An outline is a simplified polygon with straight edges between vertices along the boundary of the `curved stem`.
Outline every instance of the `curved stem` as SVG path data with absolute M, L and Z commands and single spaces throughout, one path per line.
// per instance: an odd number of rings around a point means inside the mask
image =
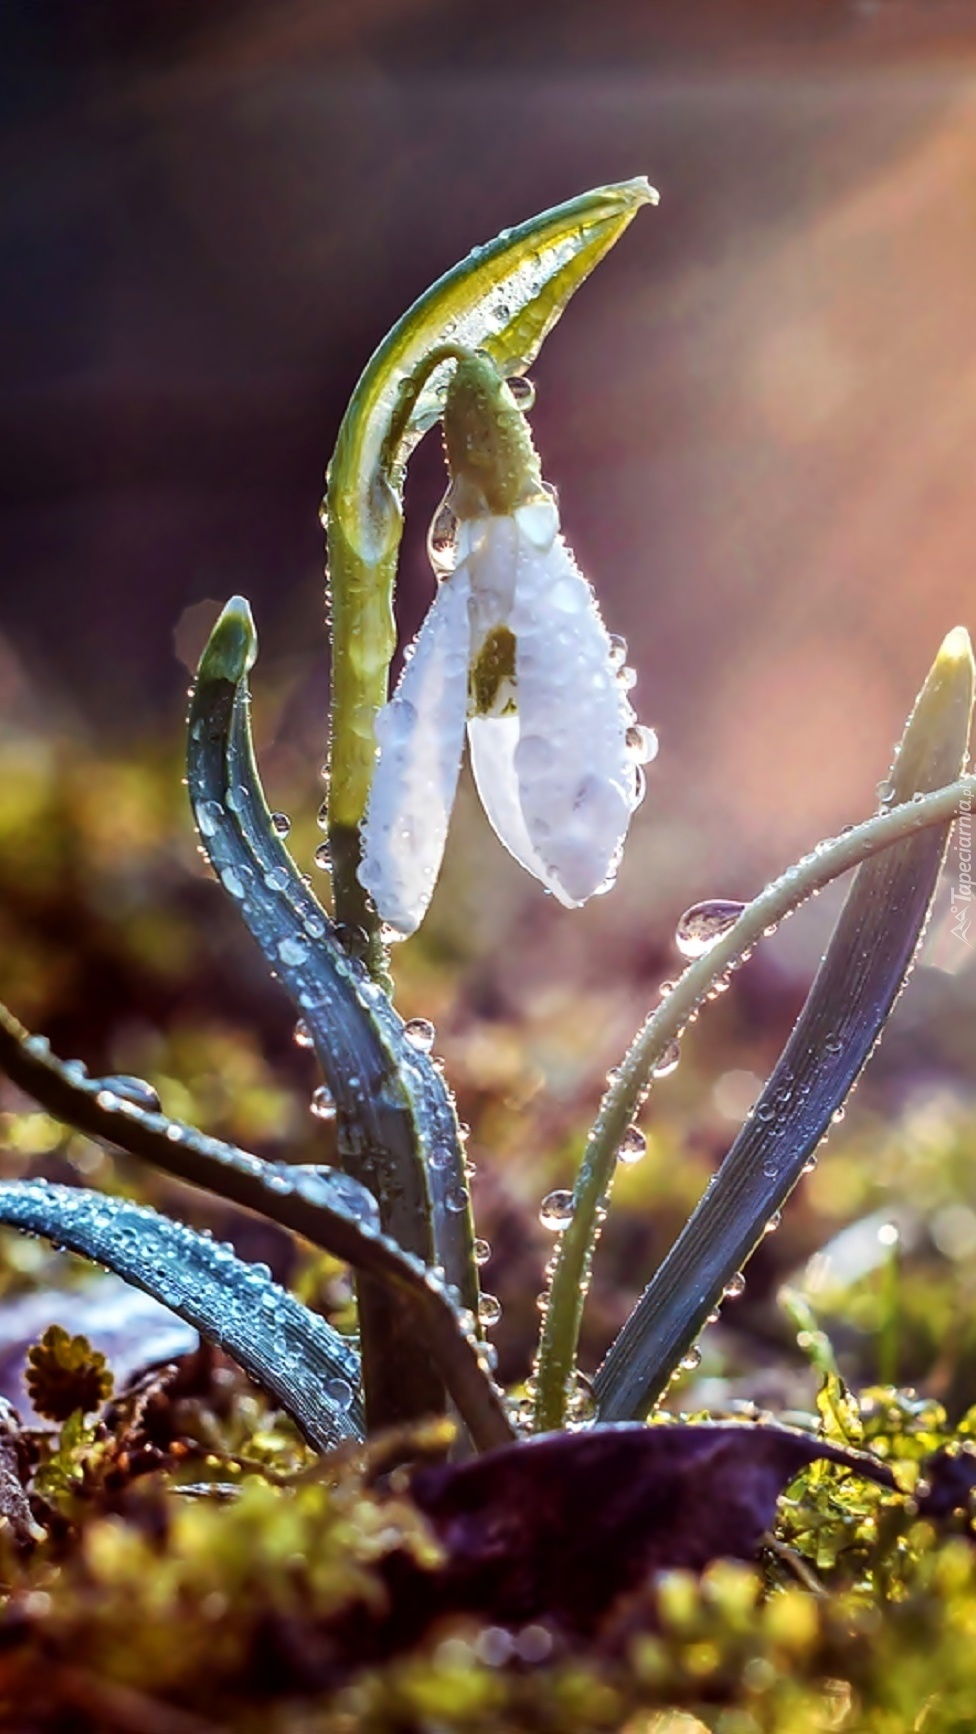
M 612 1181 L 622 1136 L 642 1104 L 656 1065 L 706 999 L 711 989 L 767 932 L 818 890 L 872 856 L 929 827 L 947 823 L 976 798 L 976 777 L 968 776 L 929 794 L 872 817 L 838 838 L 822 844 L 772 882 L 744 910 L 732 928 L 682 974 L 671 991 L 637 1033 L 602 1104 L 589 1139 L 574 1192 L 573 1213 L 561 1237 L 542 1330 L 536 1375 L 535 1430 L 544 1431 L 563 1425 L 570 1382 L 574 1376 L 578 1338 L 599 1214 Z

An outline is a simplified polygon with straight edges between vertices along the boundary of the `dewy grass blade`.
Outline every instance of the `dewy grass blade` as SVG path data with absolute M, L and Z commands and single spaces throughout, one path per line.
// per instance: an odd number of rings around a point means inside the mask
M 392 597 L 402 525 L 401 494 L 403 467 L 412 445 L 437 416 L 443 379 L 433 374 L 398 436 L 402 389 L 428 353 L 444 343 L 485 349 L 504 375 L 520 374 L 530 363 L 571 297 L 642 207 L 658 197 L 643 178 L 593 190 L 539 215 L 478 248 L 434 284 L 408 310 L 376 350 L 356 388 L 340 428 L 328 475 L 328 491 L 323 513 L 327 531 L 333 644 L 331 733 L 330 832 L 337 913 L 341 921 L 361 926 L 375 939 L 375 920 L 355 874 L 359 858 L 358 827 L 365 812 L 374 763 L 373 720 L 387 696 L 387 678 L 395 643 Z
M 348 1343 L 321 1318 L 228 1248 L 150 1209 L 87 1190 L 35 1181 L 0 1182 L 0 1222 L 52 1241 L 57 1246 L 96 1261 L 155 1298 L 225 1350 L 292 1416 L 309 1442 L 320 1450 L 363 1437 L 363 1417 L 358 1388 L 358 1359 Z
M 572 1214 L 557 1246 L 555 1269 L 543 1321 L 536 1375 L 535 1428 L 542 1431 L 561 1426 L 575 1375 L 576 1348 L 600 1212 L 610 1187 L 622 1138 L 644 1102 L 657 1065 L 707 999 L 710 990 L 760 941 L 765 932 L 832 880 L 896 845 L 919 836 L 930 827 L 947 828 L 964 803 L 976 800 L 976 779 L 968 777 L 877 815 L 839 837 L 818 845 L 810 854 L 770 883 L 744 910 L 734 926 L 680 976 L 673 989 L 637 1033 L 604 1099 L 587 1144 L 574 1192 Z M 942 651 L 950 666 L 958 653 L 964 666 L 970 653 L 965 633 L 951 633 Z
M 378 1213 L 372 1196 L 350 1177 L 332 1169 L 268 1162 L 137 1104 L 112 1090 L 112 1081 L 86 1077 L 77 1062 L 62 1062 L 51 1051 L 46 1038 L 30 1035 L 0 1004 L 0 1069 L 55 1117 L 182 1180 L 208 1190 L 272 1220 L 392 1288 L 399 1308 L 411 1321 L 416 1335 L 426 1340 L 446 1386 L 477 1447 L 486 1449 L 512 1436 L 499 1396 L 481 1364 L 480 1347 L 446 1293 L 445 1285 L 376 1228 Z
M 601 1420 L 618 1420 L 642 1416 L 662 1393 L 679 1362 L 796 1183 L 873 1050 L 910 971 L 926 923 L 947 848 L 951 824 L 947 822 L 902 841 L 859 869 L 800 1018 L 746 1125 L 741 1130 L 697 1208 L 614 1343 L 593 1383 Z M 884 790 L 885 804 L 900 808 L 958 776 L 967 758 L 973 699 L 973 658 L 967 634 L 959 628 L 948 635 L 917 700 Z
M 457 1291 L 459 1305 L 476 1314 L 478 1297 L 471 1214 L 456 1116 L 443 1080 L 429 1058 L 406 1040 L 403 1022 L 360 961 L 343 950 L 336 929 L 303 880 L 271 821 L 254 760 L 248 717 L 247 672 L 255 660 L 257 641 L 247 603 L 235 598 L 224 610 L 201 660 L 189 711 L 188 781 L 198 829 L 211 863 L 307 1026 L 336 1109 L 342 1166 L 378 1199 L 382 1228 L 407 1252 L 440 1269 L 446 1284 Z M 444 1401 L 422 1345 L 408 1336 L 402 1308 L 367 1278 L 360 1297 L 365 1381 L 371 1427 L 441 1410 Z

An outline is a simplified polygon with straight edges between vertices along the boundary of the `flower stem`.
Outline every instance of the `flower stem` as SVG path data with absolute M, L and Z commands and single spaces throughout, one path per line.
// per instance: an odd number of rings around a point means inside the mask
M 639 1029 L 602 1104 L 587 1145 L 574 1193 L 573 1213 L 561 1237 L 542 1330 L 536 1374 L 534 1430 L 547 1431 L 563 1425 L 570 1384 L 574 1376 L 579 1331 L 599 1217 L 615 1171 L 617 1153 L 626 1128 L 641 1107 L 654 1070 L 713 988 L 765 933 L 819 889 L 867 859 L 926 828 L 951 821 L 976 795 L 976 777 L 969 776 L 869 819 L 838 838 L 823 843 L 772 882 L 744 910 L 733 927 L 681 975 L 673 989 Z

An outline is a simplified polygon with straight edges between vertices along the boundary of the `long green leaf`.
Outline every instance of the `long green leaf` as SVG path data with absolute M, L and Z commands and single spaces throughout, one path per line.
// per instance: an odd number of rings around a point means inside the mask
M 329 470 L 326 515 L 332 622 L 332 686 L 330 826 L 338 914 L 343 921 L 369 926 L 369 909 L 355 878 L 359 824 L 365 811 L 374 765 L 373 719 L 387 697 L 388 672 L 396 641 L 392 600 L 402 521 L 402 469 L 409 449 L 437 412 L 442 374 L 434 373 L 404 425 L 402 391 L 427 354 L 446 342 L 486 350 L 505 375 L 520 373 L 529 365 L 571 297 L 643 205 L 657 199 L 645 178 L 593 190 L 535 217 L 475 250 L 427 290 L 384 339 L 365 369 L 343 418 Z
M 232 1249 L 150 1209 L 91 1191 L 37 1181 L 0 1182 L 0 1221 L 98 1262 L 164 1304 L 228 1353 L 289 1412 L 311 1444 L 322 1450 L 363 1436 L 363 1416 L 358 1387 L 359 1361 L 348 1343 L 335 1330 L 257 1268 L 236 1256 Z
M 661 1395 L 675 1369 L 798 1180 L 874 1048 L 912 966 L 930 910 L 948 844 L 951 822 L 903 840 L 859 869 L 799 1020 L 753 1111 L 692 1216 L 612 1346 L 594 1380 L 600 1419 L 617 1420 L 640 1416 Z M 956 778 L 966 763 L 973 702 L 973 658 L 967 635 L 960 628 L 948 635 L 917 700 L 889 775 L 888 804 L 899 806 Z
M 211 1191 L 280 1224 L 393 1289 L 398 1307 L 416 1337 L 426 1341 L 446 1386 L 477 1447 L 486 1449 L 512 1436 L 499 1396 L 482 1364 L 483 1351 L 471 1332 L 470 1322 L 458 1312 L 442 1280 L 377 1229 L 378 1210 L 371 1195 L 349 1176 L 328 1168 L 264 1162 L 252 1154 L 175 1121 L 119 1092 L 115 1080 L 88 1077 L 80 1063 L 59 1061 L 44 1037 L 32 1036 L 0 1004 L 0 1069 L 53 1115 L 91 1136 L 147 1161 L 168 1174 Z
M 336 1108 L 339 1149 L 344 1168 L 377 1197 L 383 1230 L 426 1264 L 438 1267 L 463 1306 L 476 1314 L 478 1293 L 470 1205 L 456 1116 L 444 1082 L 427 1055 L 411 1044 L 387 996 L 341 943 L 335 927 L 302 878 L 270 818 L 251 747 L 247 674 L 256 657 L 256 635 L 247 603 L 236 597 L 225 607 L 202 658 L 189 710 L 188 784 L 202 843 L 214 868 L 306 1024 Z M 444 1393 L 423 1345 L 410 1338 L 402 1308 L 367 1280 L 359 1297 L 369 1426 L 392 1424 L 443 1409 Z

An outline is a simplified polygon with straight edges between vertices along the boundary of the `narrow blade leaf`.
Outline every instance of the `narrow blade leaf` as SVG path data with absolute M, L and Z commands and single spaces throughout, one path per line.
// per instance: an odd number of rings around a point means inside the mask
M 671 1374 L 795 1185 L 870 1056 L 910 970 L 925 926 L 946 852 L 952 824 L 929 827 L 861 865 L 798 1022 L 746 1125 L 742 1128 L 710 1186 L 615 1341 L 596 1376 L 594 1386 L 601 1420 L 621 1420 L 644 1414 L 666 1387 Z M 890 803 L 901 804 L 953 781 L 966 763 L 973 699 L 973 657 L 966 633 L 957 628 L 945 641 L 914 707 L 889 777 Z
M 363 1436 L 363 1418 L 358 1389 L 359 1361 L 348 1343 L 325 1321 L 228 1248 L 145 1207 L 89 1191 L 35 1181 L 0 1182 L 0 1222 L 43 1237 L 62 1248 L 90 1258 L 154 1297 L 223 1349 L 292 1416 L 310 1443 L 321 1450 Z
M 222 1196 L 297 1233 L 393 1291 L 393 1301 L 414 1338 L 425 1341 L 474 1443 L 482 1449 L 505 1442 L 512 1435 L 500 1397 L 481 1362 L 481 1348 L 448 1294 L 444 1282 L 377 1229 L 378 1210 L 372 1195 L 351 1177 L 331 1168 L 267 1162 L 118 1094 L 109 1080 L 87 1077 L 77 1062 L 62 1063 L 52 1052 L 45 1037 L 32 1036 L 0 1004 L 0 1066 L 17 1085 L 54 1115 L 89 1135 L 147 1161 L 168 1174 Z
M 201 841 L 215 869 L 307 1027 L 336 1107 L 340 1154 L 345 1169 L 378 1199 L 382 1226 L 406 1252 L 442 1269 L 446 1283 L 457 1290 L 460 1306 L 477 1311 L 477 1283 L 470 1206 L 456 1117 L 443 1080 L 429 1059 L 406 1040 L 403 1022 L 360 961 L 343 949 L 334 925 L 304 882 L 271 820 L 255 764 L 249 727 L 247 673 L 256 658 L 256 636 L 247 603 L 235 598 L 223 612 L 201 662 L 190 708 L 188 781 Z M 384 1291 L 363 1294 L 362 1334 L 371 1425 L 391 1424 L 443 1409 L 443 1392 L 419 1345 L 404 1338 L 404 1314 Z

